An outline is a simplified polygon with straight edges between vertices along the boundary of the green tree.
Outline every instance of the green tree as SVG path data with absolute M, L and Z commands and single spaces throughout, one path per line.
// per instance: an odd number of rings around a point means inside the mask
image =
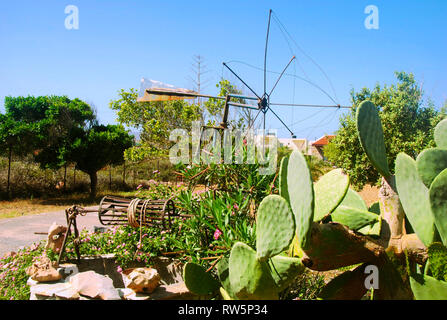
M 117 110 L 118 122 L 127 126 L 137 129 L 140 133 L 140 143 L 126 151 L 126 158 L 133 161 L 136 161 L 154 157 L 167 156 L 170 146 L 169 137 L 170 131 L 176 128 L 180 128 L 190 130 L 192 121 L 201 119 L 201 110 L 199 106 L 195 104 L 190 104 L 182 100 L 170 101 L 142 102 L 137 102 L 138 93 L 134 88 L 127 91 L 122 88 L 119 92 L 119 99 L 110 101 L 110 106 L 113 110 Z
M 0 114 L 0 153 L 3 155 L 8 157 L 8 167 L 6 193 L 7 197 L 10 197 L 11 190 L 10 189 L 11 164 L 14 155 L 18 156 L 22 156 L 31 151 L 34 144 L 34 132 L 35 126 L 31 125 L 31 126 L 23 122 L 17 121 L 8 113 L 6 114 Z
M 95 199 L 97 188 L 97 172 L 108 165 L 118 165 L 124 163 L 124 151 L 133 146 L 133 136 L 129 135 L 122 125 L 95 125 L 87 129 L 78 129 L 72 138 L 73 143 L 66 153 L 68 159 L 76 164 L 76 169 L 81 170 L 90 176 L 90 198 Z
M 443 116 L 430 103 L 426 104 L 423 100 L 423 92 L 416 82 L 413 75 L 402 72 L 396 72 L 397 84 L 381 87 L 378 83 L 374 89 L 364 88 L 357 92 L 351 90 L 351 98 L 353 107 L 350 112 L 340 118 L 340 127 L 336 133 L 336 137 L 325 147 L 324 152 L 328 159 L 332 164 L 342 168 L 347 172 L 351 179 L 352 184 L 358 189 L 362 188 L 366 183 L 373 184 L 377 183 L 380 175 L 368 160 L 366 154 L 363 150 L 357 137 L 355 119 L 356 109 L 363 100 L 370 100 L 377 106 L 383 126 L 385 142 L 388 156 L 389 167 L 394 171 L 394 160 L 399 152 L 404 152 L 414 157 L 425 148 L 429 147 L 434 145 L 433 136 L 433 129 Z
M 20 146 L 22 155 L 28 152 L 33 151 L 36 160 L 42 168 L 58 169 L 68 164 L 66 156 L 67 148 L 74 142 L 68 139 L 74 135 L 70 134 L 72 130 L 78 129 L 95 123 L 95 115 L 91 107 L 86 103 L 78 99 L 70 99 L 65 96 L 43 96 L 35 97 L 31 96 L 25 97 L 20 96 L 18 97 L 5 97 L 5 103 L 6 115 L 10 120 L 14 122 L 14 130 L 21 130 L 22 133 L 27 132 L 32 132 L 32 135 L 29 134 L 25 144 L 23 137 Z

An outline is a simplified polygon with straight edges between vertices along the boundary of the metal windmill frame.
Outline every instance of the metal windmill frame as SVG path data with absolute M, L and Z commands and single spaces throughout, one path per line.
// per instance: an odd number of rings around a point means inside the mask
M 329 108 L 351 108 L 350 106 L 332 105 L 294 104 L 296 103 L 280 103 L 270 102 L 270 97 L 287 69 L 295 58 L 297 57 L 293 56 L 284 68 L 275 82 L 271 90 L 267 93 L 267 82 L 266 78 L 267 70 L 267 62 L 268 44 L 272 11 L 270 8 L 267 27 L 267 32 L 265 44 L 264 61 L 264 91 L 262 95 L 257 94 L 243 79 L 224 62 L 223 61 L 223 66 L 227 68 L 235 77 L 241 81 L 254 96 L 249 96 L 229 93 L 225 97 L 221 96 L 215 96 L 203 94 L 188 90 L 179 90 L 156 88 L 145 89 L 145 93 L 152 95 L 166 96 L 178 99 L 186 99 L 202 97 L 225 100 L 224 111 L 222 121 L 218 127 L 212 126 L 202 126 L 222 130 L 228 128 L 228 123 L 229 107 L 232 106 L 249 109 L 258 110 L 253 122 L 254 123 L 261 112 L 263 113 L 263 131 L 265 135 L 265 116 L 269 109 L 272 113 L 283 125 L 290 133 L 292 138 L 296 138 L 295 134 L 273 110 L 270 106 L 312 107 Z M 240 103 L 231 101 L 231 98 L 256 101 L 257 106 L 253 105 Z M 143 98 L 138 101 L 149 101 Z

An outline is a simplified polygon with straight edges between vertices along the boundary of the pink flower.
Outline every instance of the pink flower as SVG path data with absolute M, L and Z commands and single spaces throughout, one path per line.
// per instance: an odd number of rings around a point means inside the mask
M 216 229 L 213 236 L 215 240 L 218 240 L 219 238 L 222 234 L 222 232 L 218 229 Z
M 141 189 L 143 186 L 141 183 L 139 186 L 138 184 L 137 190 Z
M 151 173 L 155 174 L 158 174 L 159 172 L 159 170 L 156 170 Z
M 123 270 L 122 269 L 119 265 L 117 268 L 117 272 L 120 273 L 122 273 Z
M 235 203 L 233 206 L 233 207 L 235 210 L 239 210 L 239 206 Z

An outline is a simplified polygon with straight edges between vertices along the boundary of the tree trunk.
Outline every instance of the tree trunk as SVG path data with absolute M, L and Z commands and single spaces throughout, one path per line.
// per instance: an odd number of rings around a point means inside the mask
M 90 174 L 89 172 L 90 180 L 90 197 L 93 201 L 94 200 L 96 196 L 97 180 L 97 172 L 91 172 Z
M 393 247 L 397 254 L 401 254 L 400 243 L 402 236 L 406 234 L 405 225 L 405 214 L 402 206 L 400 202 L 399 197 L 396 192 L 394 175 L 388 182 L 385 178 L 382 178 L 381 187 L 379 191 L 379 195 L 380 209 L 382 221 L 380 237 L 384 247 Z
M 13 148 L 9 147 L 9 151 L 8 164 L 8 168 L 7 185 L 7 196 L 9 199 L 10 195 L 10 171 L 11 167 L 12 153 L 12 149 Z

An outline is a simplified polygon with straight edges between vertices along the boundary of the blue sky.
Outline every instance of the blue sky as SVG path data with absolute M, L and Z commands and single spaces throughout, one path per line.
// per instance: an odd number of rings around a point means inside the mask
M 295 47 L 290 48 L 275 19 L 272 20 L 267 64 L 270 71 L 281 71 L 294 53 L 297 59 L 287 72 L 312 80 L 342 105 L 350 105 L 350 90 L 395 82 L 394 71 L 412 72 L 438 108 L 447 98 L 447 1 L 441 0 L 418 1 L 414 0 L 278 1 L 79 1 L 18 1 L 1 1 L 0 11 L 0 107 L 5 96 L 54 94 L 80 98 L 95 105 L 102 123 L 115 123 L 116 115 L 108 106 L 110 100 L 117 98 L 117 91 L 122 88 L 138 88 L 142 76 L 182 87 L 193 88 L 190 80 L 192 57 L 196 54 L 203 56 L 209 72 L 204 76 L 208 83 L 203 92 L 216 94 L 215 84 L 222 76 L 239 83 L 222 67 L 222 62 L 237 61 L 228 64 L 262 95 L 263 72 L 246 65 L 263 66 L 265 38 L 268 14 L 270 7 L 306 55 Z M 298 136 L 314 139 L 337 130 L 341 110 L 273 107 Z M 279 84 L 270 100 L 310 104 L 332 104 L 331 100 L 320 91 L 298 79 L 286 76 Z M 66 30 L 64 23 L 67 14 L 63 12 L 67 5 L 76 5 L 79 9 L 79 30 Z M 367 16 L 364 12 L 366 5 L 375 5 L 379 10 L 379 30 L 367 30 L 363 22 Z M 278 136 L 289 137 L 288 133 L 272 115 L 267 113 L 267 127 L 278 129 Z M 331 80 L 332 86 L 309 58 L 317 62 Z M 271 88 L 276 76 L 269 73 L 267 87 Z

